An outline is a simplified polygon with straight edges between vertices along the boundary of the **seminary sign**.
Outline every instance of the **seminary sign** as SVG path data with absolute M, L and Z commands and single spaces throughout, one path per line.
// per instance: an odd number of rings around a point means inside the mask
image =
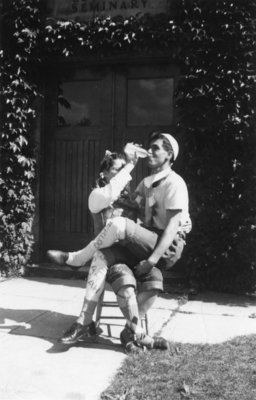
M 97 16 L 102 17 L 106 17 L 108 16 L 113 17 L 118 15 L 127 16 L 135 15 L 139 13 L 142 14 L 148 13 L 153 14 L 164 13 L 168 12 L 168 5 L 171 0 L 47 0 L 48 15 L 57 18 L 63 18 L 81 20 L 88 20 Z

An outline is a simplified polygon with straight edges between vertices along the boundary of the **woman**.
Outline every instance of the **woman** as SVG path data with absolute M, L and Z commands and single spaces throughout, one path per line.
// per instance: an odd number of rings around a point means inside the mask
M 96 188 L 92 190 L 88 202 L 89 208 L 93 216 L 95 233 L 103 233 L 102 228 L 108 226 L 111 230 L 111 219 L 118 220 L 118 216 L 123 216 L 136 220 L 138 208 L 137 203 L 130 198 L 128 183 L 132 179 L 130 173 L 133 169 L 137 161 L 137 156 L 126 155 L 126 160 L 123 155 L 107 151 L 100 165 L 100 176 L 96 183 Z M 104 262 L 98 258 L 94 242 L 93 241 L 86 247 L 89 253 L 87 259 L 92 258 L 96 251 L 90 267 L 85 292 L 84 303 L 79 316 L 75 324 L 76 328 L 72 333 L 70 339 L 70 330 L 68 330 L 60 340 L 61 343 L 71 344 L 77 342 L 77 336 L 72 342 L 73 333 L 82 326 L 87 326 L 86 331 L 79 336 L 79 341 L 89 337 L 97 335 L 95 324 L 92 319 L 97 303 L 104 288 L 107 273 L 107 269 Z M 81 257 L 84 259 L 84 249 L 79 251 L 66 253 L 58 250 L 49 250 L 47 254 L 51 261 L 61 264 L 65 264 L 77 268 L 84 265 L 84 261 L 81 263 Z M 69 336 L 68 341 L 65 340 L 66 335 Z
M 113 238 L 116 234 L 116 229 L 110 221 L 113 218 L 122 216 L 132 219 L 136 221 L 139 208 L 137 202 L 131 199 L 129 185 L 132 178 L 130 174 L 137 162 L 137 157 L 126 153 L 126 157 L 119 153 L 107 151 L 100 165 L 100 176 L 96 182 L 96 186 L 92 191 L 88 200 L 88 206 L 93 218 L 95 235 L 101 233 L 99 238 L 89 243 L 84 249 L 74 252 L 65 252 L 57 250 L 48 250 L 47 255 L 50 260 L 58 264 L 71 266 L 73 268 L 78 268 L 86 264 L 93 256 L 95 252 L 100 246 L 103 239 L 107 233 Z M 116 237 L 116 240 L 122 239 L 122 231 L 124 231 L 125 227 L 122 228 L 123 218 L 119 218 L 114 221 L 121 224 L 119 233 Z M 108 247 L 109 243 L 107 241 L 104 247 Z M 103 230 L 104 226 L 107 229 Z

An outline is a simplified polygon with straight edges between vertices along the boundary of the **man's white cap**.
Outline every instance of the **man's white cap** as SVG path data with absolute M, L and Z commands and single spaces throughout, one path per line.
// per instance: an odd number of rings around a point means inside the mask
M 161 133 L 161 135 L 163 135 L 166 139 L 167 137 L 167 139 L 171 145 L 173 150 L 173 158 L 175 161 L 177 157 L 179 152 L 179 147 L 178 143 L 174 137 L 168 133 Z

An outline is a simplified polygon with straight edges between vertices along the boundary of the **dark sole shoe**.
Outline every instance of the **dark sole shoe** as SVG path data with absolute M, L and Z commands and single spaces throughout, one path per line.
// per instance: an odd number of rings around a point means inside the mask
M 133 332 L 127 327 L 125 327 L 121 333 L 120 336 L 121 343 L 124 348 L 125 352 L 131 354 L 138 354 L 144 352 L 144 347 L 138 345 L 135 340 L 135 336 Z
M 136 342 L 139 346 L 147 348 L 149 350 L 155 349 L 160 350 L 168 350 L 170 349 L 170 345 L 168 341 L 165 339 L 161 337 L 153 337 L 153 338 L 147 335 L 144 335 L 144 336 L 140 338 L 136 338 Z
M 136 344 L 136 342 L 130 342 L 126 344 L 124 349 L 127 354 L 140 354 L 145 352 L 146 350 L 146 348 L 145 347 L 141 347 Z
M 167 340 L 162 337 L 153 337 L 154 340 L 153 349 L 164 350 L 169 350 L 170 348 L 170 344 Z
M 96 341 L 97 337 L 97 333 L 94 322 L 86 326 L 84 326 L 79 323 L 75 322 L 64 334 L 58 341 L 59 343 L 68 345 L 75 344 L 79 342 L 82 342 L 90 338 L 90 341 Z

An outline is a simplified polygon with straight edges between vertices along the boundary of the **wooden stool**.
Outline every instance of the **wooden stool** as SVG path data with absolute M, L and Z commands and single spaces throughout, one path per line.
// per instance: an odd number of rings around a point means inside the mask
M 125 318 L 123 315 L 115 315 L 117 316 L 109 315 L 102 315 L 102 310 L 104 307 L 113 308 L 119 308 L 117 301 L 110 301 L 104 300 L 105 293 L 105 289 L 104 289 L 101 295 L 97 305 L 96 314 L 96 329 L 98 329 L 102 319 L 113 320 L 125 320 Z M 146 313 L 145 315 L 141 320 L 141 326 L 145 329 L 146 333 L 147 335 L 149 331 L 148 326 L 148 317 Z M 107 327 L 108 336 L 111 337 L 111 323 L 106 323 Z M 121 314 L 121 310 L 120 309 L 120 314 Z

